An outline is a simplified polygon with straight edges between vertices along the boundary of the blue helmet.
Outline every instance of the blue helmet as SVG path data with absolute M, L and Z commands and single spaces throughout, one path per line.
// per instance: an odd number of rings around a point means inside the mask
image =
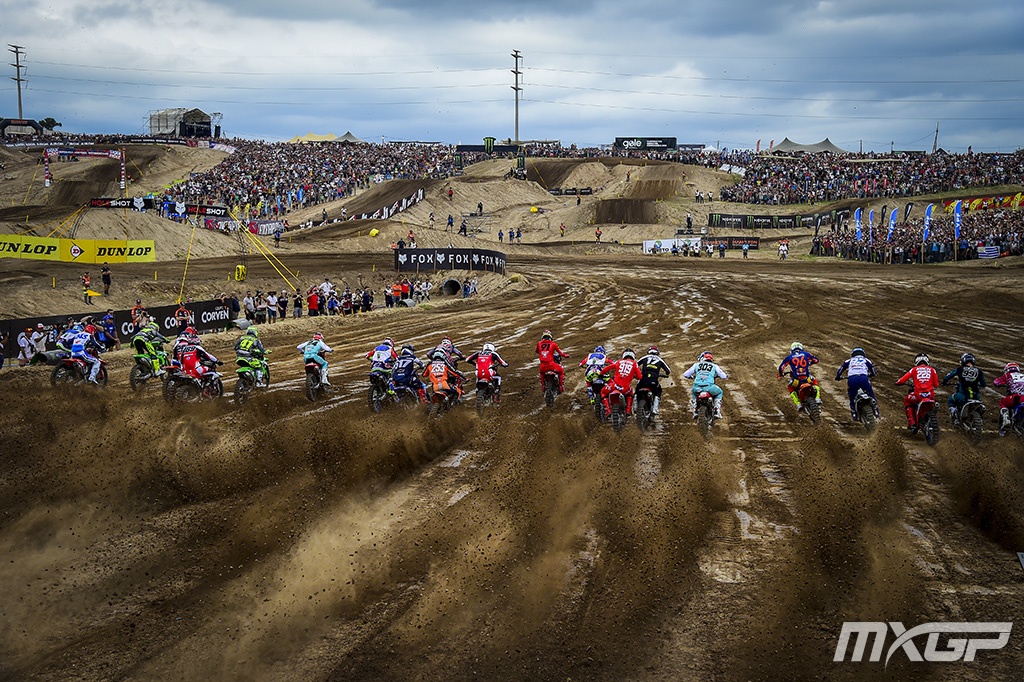
M 866 352 L 861 347 L 857 347 L 852 349 L 851 353 L 851 357 L 859 356 L 864 357 Z
M 604 354 L 605 350 L 603 346 L 599 345 L 595 347 L 594 352 L 595 353 L 600 354 Z

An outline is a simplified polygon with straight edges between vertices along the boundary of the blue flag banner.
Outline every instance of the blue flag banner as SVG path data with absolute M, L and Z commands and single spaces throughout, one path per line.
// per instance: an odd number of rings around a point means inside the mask
M 891 241 L 891 236 L 895 228 L 897 220 L 898 209 L 894 208 L 891 212 L 889 221 L 887 241 Z
M 857 208 L 854 213 L 855 224 L 856 238 L 858 242 L 862 240 L 862 208 Z
M 929 230 L 931 219 L 932 213 L 934 209 L 934 204 L 929 204 L 925 211 L 924 219 L 923 224 L 923 231 L 922 240 L 925 241 L 929 238 Z
M 873 209 L 869 211 L 868 225 L 869 231 L 869 242 L 873 242 L 873 229 L 874 217 L 875 213 Z
M 957 200 L 954 207 L 954 234 L 956 239 L 959 240 L 961 231 L 962 217 L 962 200 Z

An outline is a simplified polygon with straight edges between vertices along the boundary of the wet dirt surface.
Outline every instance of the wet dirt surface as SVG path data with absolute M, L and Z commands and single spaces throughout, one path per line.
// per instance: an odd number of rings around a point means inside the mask
M 624 255 L 612 258 L 517 257 L 509 262 L 525 283 L 456 304 L 264 327 L 262 338 L 271 350 L 272 386 L 239 408 L 229 400 L 169 407 L 153 389 L 134 395 L 127 384 L 130 354 L 110 354 L 112 385 L 102 392 L 50 389 L 45 367 L 2 373 L 4 465 L 0 477 L 0 678 L 45 680 L 184 679 L 373 680 L 412 679 L 777 680 L 788 679 L 1012 679 L 1024 661 L 1024 639 L 1015 630 L 1005 649 L 979 652 L 974 663 L 910 663 L 899 651 L 889 663 L 832 663 L 843 621 L 953 622 L 1014 620 L 1024 602 L 1024 574 L 1014 552 L 1024 550 L 1023 443 L 994 436 L 995 393 L 987 393 L 989 432 L 976 448 L 947 427 L 935 448 L 906 433 L 901 390 L 892 385 L 922 349 L 945 371 L 965 349 L 975 353 L 988 375 L 1021 353 L 1022 295 L 1006 285 L 1020 270 L 964 271 L 771 261 L 643 259 Z M 367 352 L 386 334 L 425 350 L 447 333 L 466 354 L 492 341 L 509 363 L 501 404 L 477 416 L 472 399 L 435 421 L 416 407 L 393 406 L 373 415 L 366 404 Z M 598 342 L 617 352 L 656 343 L 672 369 L 657 427 L 644 435 L 631 420 L 619 436 L 594 420 L 576 363 Z M 706 348 L 726 370 L 724 419 L 706 443 L 686 415 L 689 384 L 677 376 Z M 795 339 L 822 358 L 823 420 L 817 428 L 794 410 L 774 369 Z M 831 378 L 853 345 L 862 345 L 881 373 L 875 383 L 884 420 L 871 436 L 849 419 L 844 383 Z M 322 402 L 310 404 L 302 393 L 302 362 L 294 347 L 317 327 L 327 334 L 335 392 Z M 569 353 L 566 392 L 544 409 L 532 348 L 546 327 Z M 234 334 L 209 336 L 211 352 L 229 361 Z M 363 256 L 334 256 L 343 267 L 364 268 Z

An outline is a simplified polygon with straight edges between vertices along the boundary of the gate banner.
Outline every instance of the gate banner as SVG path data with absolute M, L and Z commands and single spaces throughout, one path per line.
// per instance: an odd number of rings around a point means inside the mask
M 644 240 L 643 245 L 643 253 L 653 254 L 670 252 L 674 244 L 679 251 L 688 248 L 701 248 L 709 244 L 717 250 L 719 243 L 725 243 L 727 249 L 741 249 L 745 243 L 750 250 L 758 250 L 760 237 L 733 236 L 725 237 L 704 237 L 692 237 L 657 240 Z
M 801 215 L 761 215 L 709 213 L 708 218 L 708 226 L 718 228 L 722 227 L 758 229 L 791 229 L 800 227 L 809 229 L 821 224 L 834 224 L 837 216 L 835 211 L 821 213 Z
M 117 208 L 130 209 L 140 211 L 156 208 L 156 200 L 152 197 L 116 198 L 110 198 L 102 197 L 90 199 L 90 208 Z
M 46 238 L 23 235 L 0 235 L 0 257 L 99 264 L 104 263 L 155 262 L 154 240 L 102 240 Z
M 8 339 L 4 348 L 5 364 L 17 358 L 19 351 L 17 336 L 27 329 L 35 331 L 40 323 L 44 325 L 47 350 L 55 350 L 57 341 L 64 328 L 67 318 L 72 317 L 77 321 L 91 315 L 97 327 L 102 327 L 100 321 L 106 309 L 100 309 L 72 315 L 42 316 L 9 320 L 0 320 L 0 328 L 6 332 Z M 191 314 L 189 324 L 201 332 L 222 331 L 230 324 L 230 307 L 218 299 L 185 303 Z M 175 312 L 179 309 L 176 304 L 146 308 L 150 316 L 157 321 L 164 336 L 173 339 L 179 332 Z M 127 344 L 136 332 L 129 310 L 117 310 L 113 312 L 115 330 L 122 344 Z M 102 297 L 95 297 L 95 301 L 102 301 Z
M 395 250 L 395 270 L 400 272 L 411 271 L 439 271 L 456 269 L 505 273 L 506 263 L 506 255 L 502 252 L 475 249 L 447 248 L 404 249 Z

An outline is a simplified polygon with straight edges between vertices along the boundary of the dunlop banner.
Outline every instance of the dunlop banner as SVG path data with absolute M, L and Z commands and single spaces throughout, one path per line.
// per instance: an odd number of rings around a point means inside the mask
M 155 262 L 155 249 L 153 240 L 103 240 L 47 238 L 22 235 L 0 235 L 0 258 L 15 258 L 100 264 L 105 263 Z

